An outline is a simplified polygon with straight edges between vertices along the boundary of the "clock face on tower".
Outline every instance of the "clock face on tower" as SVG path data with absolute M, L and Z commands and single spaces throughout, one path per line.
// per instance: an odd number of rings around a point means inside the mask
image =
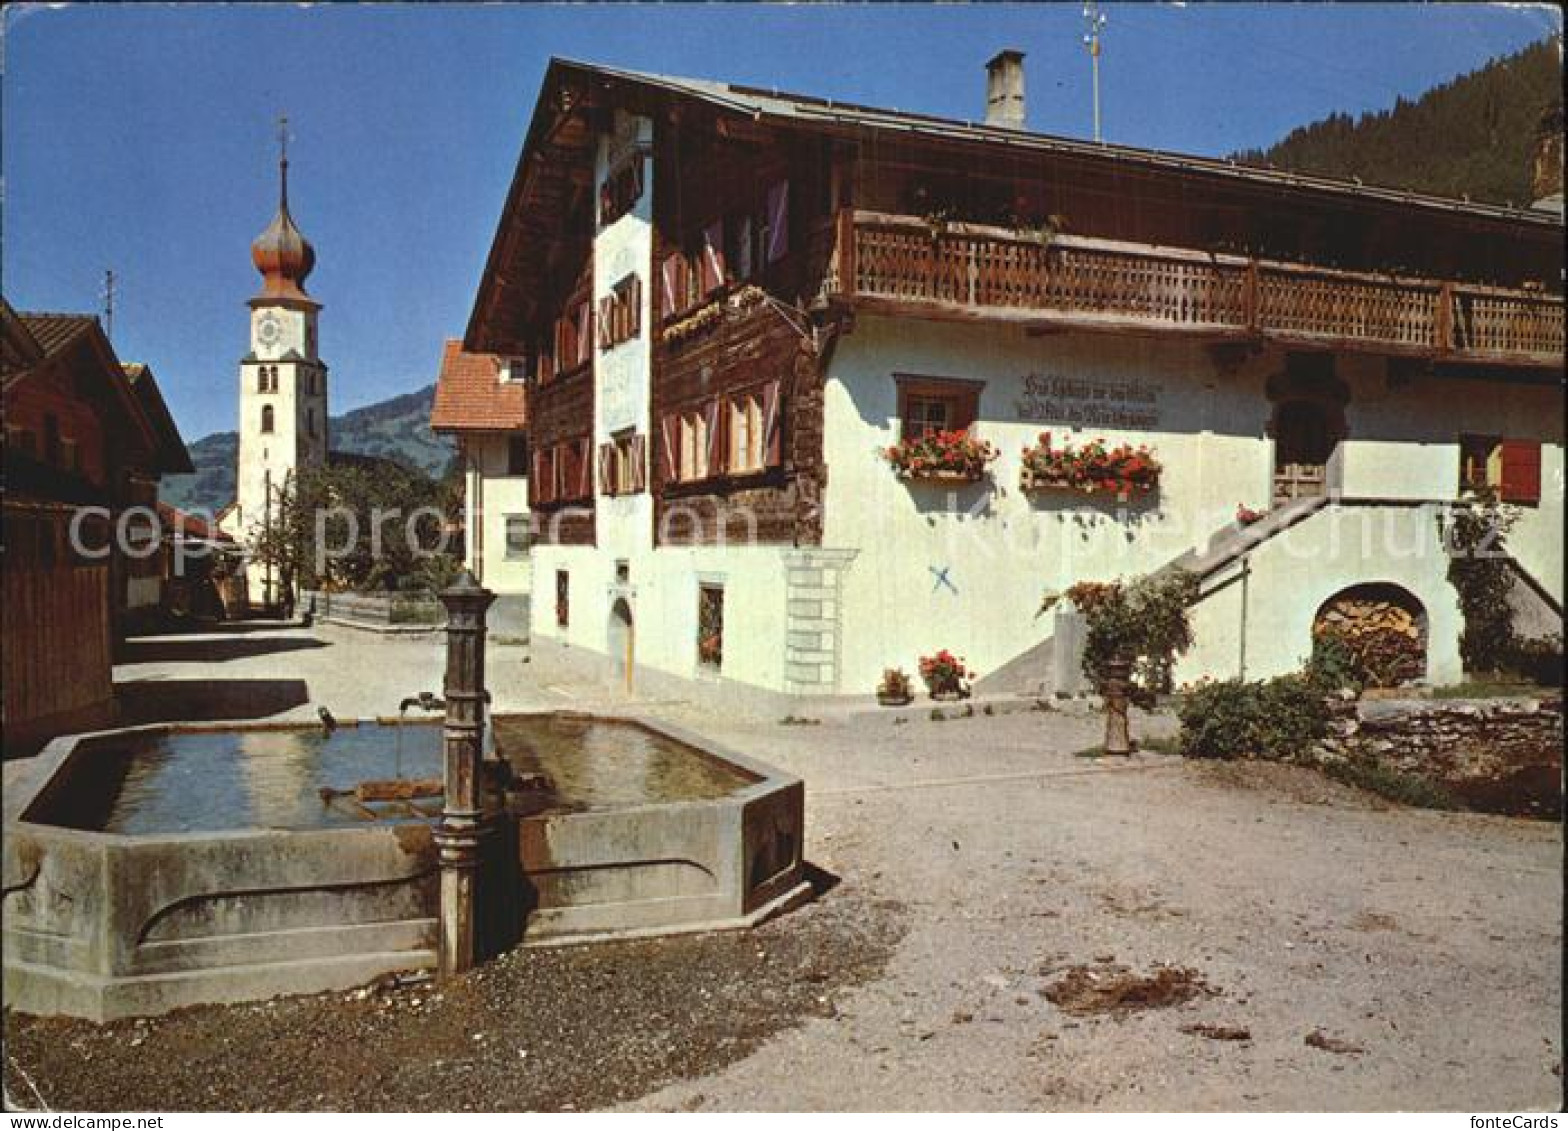
M 271 346 L 277 343 L 281 337 L 283 328 L 280 320 L 270 312 L 261 316 L 257 324 L 257 338 L 260 343 L 267 346 Z

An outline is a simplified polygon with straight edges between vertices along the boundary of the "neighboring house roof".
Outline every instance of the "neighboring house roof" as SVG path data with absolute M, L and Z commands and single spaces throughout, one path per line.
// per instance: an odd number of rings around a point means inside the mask
M 189 455 L 148 367 L 122 365 L 95 315 L 47 312 L 16 312 L 7 305 L 4 309 L 7 343 L 30 341 L 38 347 L 38 356 L 30 363 L 13 371 L 7 367 L 4 386 L 8 391 L 15 382 L 36 374 L 52 380 L 68 369 L 89 380 L 100 380 L 120 412 L 117 418 L 104 420 L 105 427 L 116 429 L 122 422 L 132 424 L 139 433 L 130 466 L 155 473 L 194 471 Z M 121 430 L 117 434 L 133 438 Z
M 527 419 L 523 383 L 502 380 L 502 360 L 497 355 L 464 352 L 461 339 L 448 339 L 444 347 L 431 416 L 431 428 L 436 431 L 509 431 L 523 428 Z
M 159 436 L 161 447 L 161 471 L 169 473 L 191 473 L 195 470 L 186 447 L 149 366 L 143 363 L 128 362 L 122 364 L 122 368 L 139 402 Z
M 217 529 L 215 523 L 210 523 L 201 517 L 184 512 L 166 503 L 160 501 L 157 508 L 162 525 L 171 532 L 177 531 L 186 537 L 206 540 L 233 541 L 229 534 Z
M 42 360 L 44 353 L 42 346 L 10 305 L 0 296 L 0 382 L 6 384 Z

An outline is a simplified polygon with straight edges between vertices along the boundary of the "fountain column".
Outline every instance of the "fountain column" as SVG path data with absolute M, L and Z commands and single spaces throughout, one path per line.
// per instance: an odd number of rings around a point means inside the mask
M 444 688 L 446 711 L 444 730 L 444 808 L 434 834 L 440 869 L 439 972 L 444 977 L 467 971 L 477 961 L 476 916 L 477 878 L 483 837 L 488 832 L 480 799 L 480 764 L 483 741 L 485 616 L 496 595 L 480 586 L 467 569 L 439 597 L 447 612 L 447 660 Z

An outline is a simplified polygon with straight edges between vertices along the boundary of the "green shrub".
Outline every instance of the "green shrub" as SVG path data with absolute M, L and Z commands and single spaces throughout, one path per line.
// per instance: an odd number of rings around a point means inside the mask
M 1130 697 L 1140 705 L 1151 706 L 1156 696 L 1170 692 L 1175 661 L 1193 644 L 1188 610 L 1198 596 L 1198 577 L 1184 570 L 1173 569 L 1123 582 L 1080 582 L 1067 590 L 1066 595 L 1086 618 L 1087 626 L 1082 669 L 1097 690 L 1103 690 L 1108 664 L 1120 655 L 1132 661 Z
M 1312 654 L 1305 673 L 1326 692 L 1350 689 L 1359 692 L 1366 684 L 1366 674 L 1353 648 L 1338 634 L 1327 632 L 1315 635 Z
M 1181 753 L 1189 757 L 1224 759 L 1248 757 L 1286 761 L 1304 756 L 1314 742 L 1326 733 L 1328 720 L 1322 686 L 1307 676 L 1297 674 L 1256 682 L 1233 680 L 1201 683 L 1189 691 L 1178 710 L 1182 728 L 1178 741 Z

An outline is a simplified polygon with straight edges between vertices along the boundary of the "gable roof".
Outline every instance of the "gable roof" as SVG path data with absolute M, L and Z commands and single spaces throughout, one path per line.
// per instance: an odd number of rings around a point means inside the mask
M 1051 152 L 1102 161 L 1115 161 L 1300 190 L 1387 201 L 1407 205 L 1562 227 L 1563 219 L 1544 211 L 1468 201 L 1367 184 L 1354 180 L 1299 173 L 1153 149 L 1082 140 L 966 120 L 861 105 L 821 97 L 745 85 L 640 72 L 563 59 L 552 59 L 552 66 L 620 80 L 698 100 L 758 120 L 773 120 L 828 129 L 875 130 L 978 143 L 1005 149 Z
M 463 351 L 461 339 L 448 339 L 444 346 L 431 415 L 431 428 L 439 432 L 458 431 L 509 431 L 523 428 L 526 421 L 526 402 L 523 383 L 502 380 L 502 360 L 497 355 Z
M 121 365 L 126 378 L 159 438 L 160 444 L 160 470 L 167 473 L 191 473 L 195 470 L 187 449 L 149 366 L 143 363 L 128 362 Z

